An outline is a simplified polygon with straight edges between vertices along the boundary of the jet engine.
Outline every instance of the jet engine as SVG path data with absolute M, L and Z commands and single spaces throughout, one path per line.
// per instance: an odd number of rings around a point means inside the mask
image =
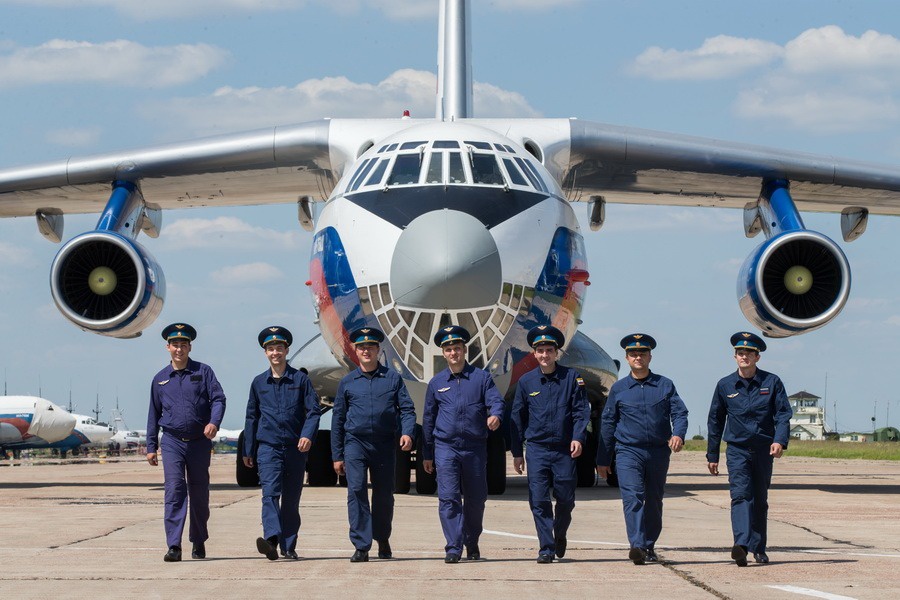
M 786 337 L 814 330 L 828 323 L 841 312 L 849 296 L 851 279 L 849 263 L 839 246 L 829 238 L 817 232 L 802 229 L 791 231 L 772 237 L 758 247 L 745 261 L 740 272 L 737 289 L 740 307 L 747 319 L 770 337 Z
M 136 337 L 157 318 L 164 304 L 165 284 L 163 272 L 153 257 L 138 243 L 112 231 L 93 231 L 75 237 L 61 248 L 51 266 L 51 294 L 58 308 L 65 317 L 83 330 L 118 338 Z

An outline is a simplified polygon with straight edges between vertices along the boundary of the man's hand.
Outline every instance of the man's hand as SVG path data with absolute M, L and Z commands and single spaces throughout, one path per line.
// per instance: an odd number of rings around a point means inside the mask
M 308 438 L 303 437 L 299 440 L 297 448 L 301 452 L 308 452 L 312 445 L 312 441 Z
M 424 469 L 426 473 L 430 474 L 434 473 L 434 461 L 432 460 L 423 460 L 423 469 Z
M 412 449 L 413 443 L 411 436 L 406 435 L 402 435 L 399 442 L 401 451 L 409 451 Z
M 523 457 L 513 457 L 513 465 L 515 470 L 517 474 L 522 474 L 524 471 L 525 462 Z
M 340 476 L 345 475 L 344 461 L 333 461 L 333 467 L 337 475 Z
M 495 416 L 490 416 L 487 420 L 487 426 L 489 430 L 494 431 L 498 429 L 500 425 L 500 419 Z
M 773 443 L 770 448 L 770 455 L 776 458 L 781 458 L 783 454 L 783 448 L 781 444 L 777 443 Z
M 570 451 L 572 459 L 577 458 L 581 455 L 583 450 L 581 442 L 576 440 L 572 440 L 570 447 Z
M 253 468 L 254 464 L 252 457 L 247 456 L 243 456 L 245 457 L 242 457 L 243 463 L 247 468 Z
M 608 465 L 604 466 L 598 465 L 596 467 L 596 471 L 599 476 L 604 479 L 608 479 L 611 473 L 611 469 Z
M 153 453 L 147 453 L 146 457 L 149 464 L 153 466 L 157 466 L 158 464 L 158 459 L 157 455 L 154 451 Z
M 669 441 L 668 445 L 672 452 L 677 453 L 683 448 L 684 442 L 682 438 L 678 436 L 672 436 Z
M 719 463 L 715 463 L 711 462 L 709 463 L 708 464 L 708 469 L 710 474 L 715 476 L 719 475 L 718 464 Z
M 211 423 L 205 426 L 204 431 L 204 436 L 210 440 L 214 439 L 218 431 L 218 427 Z

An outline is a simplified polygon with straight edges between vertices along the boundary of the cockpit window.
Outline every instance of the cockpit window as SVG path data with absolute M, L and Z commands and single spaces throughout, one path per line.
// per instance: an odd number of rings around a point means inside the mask
M 472 166 L 473 182 L 477 184 L 499 185 L 503 185 L 504 181 L 498 164 L 494 154 L 478 153 L 472 154 Z
M 430 156 L 430 160 L 426 175 L 425 183 L 434 184 L 438 184 L 443 183 L 442 175 L 443 159 L 443 152 L 433 152 Z
M 406 142 L 402 144 L 399 149 L 402 150 L 406 150 L 418 148 L 420 146 L 422 146 L 427 143 L 424 141 L 413 141 L 411 142 Z
M 484 150 L 491 150 L 491 146 L 488 142 L 465 141 L 465 144 L 477 149 Z
M 389 159 L 384 158 L 379 161 L 377 166 L 367 180 L 365 184 L 367 186 L 372 185 L 376 185 L 380 183 L 386 169 L 387 164 Z
M 377 153 L 381 153 L 385 152 L 388 146 L 386 144 L 379 149 Z
M 459 152 L 449 152 L 449 168 L 447 182 L 451 184 L 462 183 L 466 183 L 466 177 L 462 162 L 461 155 Z
M 523 186 L 528 186 L 528 184 L 515 164 L 510 158 L 504 158 L 503 162 L 513 184 Z
M 495 149 L 501 152 L 507 152 L 506 148 L 504 145 L 497 143 L 493 143 Z
M 389 186 L 414 184 L 418 182 L 421 162 L 420 161 L 421 155 L 417 153 L 415 154 L 401 154 L 397 156 L 387 183 Z
M 353 178 L 349 187 L 348 191 L 353 192 L 359 187 L 367 174 L 378 159 L 372 158 L 366 160 L 361 166 L 356 174 Z
M 399 144 L 395 143 L 388 146 L 387 151 L 393 151 L 397 149 L 398 145 Z
M 515 160 L 535 188 L 544 192 L 547 192 L 547 190 L 534 168 L 530 163 L 519 157 L 516 157 Z
M 433 143 L 432 147 L 436 149 L 440 149 L 459 148 L 459 143 L 454 140 L 438 140 Z

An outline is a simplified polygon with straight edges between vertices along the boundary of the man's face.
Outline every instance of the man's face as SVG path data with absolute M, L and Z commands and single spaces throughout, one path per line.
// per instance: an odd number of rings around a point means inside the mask
M 379 351 L 379 344 L 375 343 L 363 343 L 355 345 L 355 351 L 361 366 L 370 366 L 377 362 L 377 359 Z M 363 369 L 367 371 L 372 369 Z
M 755 351 L 746 349 L 739 349 L 735 351 L 735 359 L 739 368 L 744 369 L 755 367 L 760 358 L 759 353 Z
M 466 353 L 466 346 L 461 342 L 455 342 L 442 346 L 442 353 L 450 368 L 461 366 L 465 363 Z
M 533 352 L 537 361 L 542 368 L 554 368 L 558 359 L 559 350 L 554 344 L 547 344 L 540 344 L 534 348 Z
M 187 361 L 191 350 L 191 345 L 190 341 L 183 339 L 174 339 L 167 342 L 167 349 L 169 352 L 173 363 L 181 363 Z
M 648 368 L 652 358 L 650 350 L 644 349 L 633 349 L 626 351 L 626 359 L 631 369 L 635 371 L 641 371 Z
M 275 342 L 265 345 L 265 353 L 270 365 L 274 368 L 279 368 L 285 364 L 288 351 L 288 346 L 282 342 Z

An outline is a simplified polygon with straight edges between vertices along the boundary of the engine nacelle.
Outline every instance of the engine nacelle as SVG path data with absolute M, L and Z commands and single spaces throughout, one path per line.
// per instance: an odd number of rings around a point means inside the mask
M 737 289 L 740 307 L 746 318 L 769 337 L 786 337 L 814 330 L 828 323 L 841 312 L 849 296 L 851 277 L 849 263 L 839 246 L 826 236 L 810 230 L 794 230 L 773 237 L 762 244 L 745 260 L 740 272 Z
M 119 338 L 136 337 L 156 319 L 163 307 L 165 294 L 165 282 L 163 273 L 156 261 L 141 245 L 112 231 L 93 231 L 75 237 L 63 246 L 53 260 L 50 279 L 52 296 L 60 312 L 69 320 L 84 330 Z

